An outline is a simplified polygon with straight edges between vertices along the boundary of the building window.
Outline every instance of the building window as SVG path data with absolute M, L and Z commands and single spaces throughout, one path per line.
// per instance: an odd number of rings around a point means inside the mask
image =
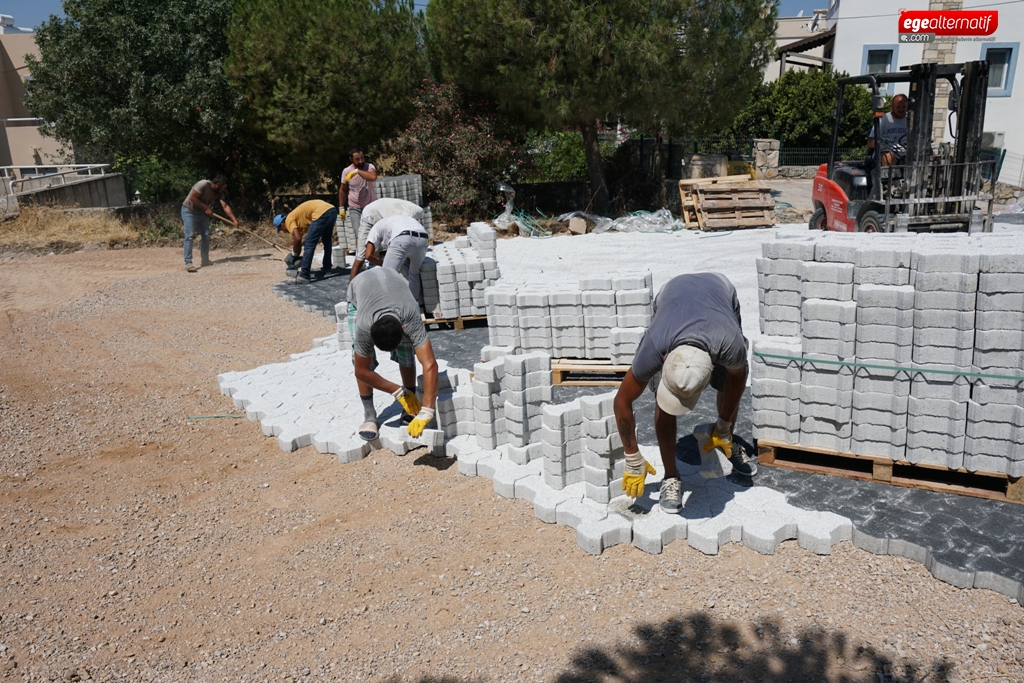
M 887 73 L 891 70 L 892 54 L 892 50 L 869 50 L 867 55 L 866 74 L 872 74 Z
M 989 62 L 989 80 L 988 97 L 1011 97 L 1015 68 L 1020 47 L 1020 43 L 991 43 L 982 46 L 981 59 Z
M 863 45 L 863 51 L 861 75 L 873 74 L 883 74 L 896 71 L 898 59 L 898 45 Z M 892 93 L 893 83 L 883 85 L 878 89 L 883 93 Z

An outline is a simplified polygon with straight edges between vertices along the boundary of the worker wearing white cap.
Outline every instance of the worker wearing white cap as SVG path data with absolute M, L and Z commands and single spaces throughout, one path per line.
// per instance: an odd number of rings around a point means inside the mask
M 694 273 L 675 277 L 663 287 L 655 301 L 652 321 L 638 348 L 632 364 L 617 392 L 614 405 L 616 419 L 626 458 L 623 488 L 627 495 L 636 498 L 643 495 L 646 476 L 656 471 L 638 451 L 633 404 L 648 386 L 656 395 L 654 424 L 665 473 L 660 492 L 660 505 L 665 512 L 675 513 L 681 509 L 682 492 L 676 461 L 676 418 L 692 411 L 709 382 L 718 392 L 717 402 L 718 418 L 701 450 L 706 455 L 719 448 L 732 463 L 734 472 L 747 476 L 756 475 L 756 465 L 741 452 L 732 453 L 732 431 L 747 378 L 747 341 L 742 333 L 740 308 L 735 288 L 725 276 L 717 273 Z

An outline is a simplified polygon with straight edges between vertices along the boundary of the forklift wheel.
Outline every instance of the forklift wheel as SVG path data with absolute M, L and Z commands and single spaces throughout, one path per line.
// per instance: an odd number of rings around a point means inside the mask
M 827 230 L 827 226 L 825 222 L 825 210 L 820 207 L 815 209 L 810 218 L 808 226 L 810 230 Z
M 885 232 L 884 223 L 881 214 L 875 211 L 866 211 L 861 217 L 858 223 L 858 231 L 872 233 Z

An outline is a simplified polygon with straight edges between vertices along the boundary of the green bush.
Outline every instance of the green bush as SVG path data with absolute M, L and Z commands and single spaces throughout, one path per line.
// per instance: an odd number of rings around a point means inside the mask
M 816 71 L 804 72 L 790 71 L 774 82 L 756 86 L 747 105 L 738 114 L 729 132 L 741 132 L 759 138 L 770 138 L 782 140 L 785 147 L 826 147 L 830 145 L 833 127 L 838 79 L 847 75 L 843 73 Z M 844 107 L 841 115 L 840 136 L 836 144 L 840 147 L 860 147 L 864 145 L 867 131 L 872 119 L 871 96 L 867 89 L 859 87 L 847 87 L 844 92 Z
M 206 177 L 205 173 L 184 163 L 175 163 L 152 156 L 147 158 L 135 159 L 128 157 L 118 157 L 113 170 L 123 173 L 127 181 L 130 201 L 134 200 L 134 193 L 138 190 L 141 201 L 151 203 L 180 202 L 184 200 L 190 189 L 197 181 Z
M 455 85 L 425 81 L 413 101 L 415 115 L 405 131 L 383 145 L 383 153 L 394 157 L 394 169 L 401 173 L 419 173 L 423 178 L 425 198 L 440 217 L 447 219 L 478 219 L 499 210 L 497 186 L 499 182 L 512 180 L 512 175 L 528 161 L 521 144 L 522 137 L 519 131 L 493 112 L 485 101 L 467 99 Z

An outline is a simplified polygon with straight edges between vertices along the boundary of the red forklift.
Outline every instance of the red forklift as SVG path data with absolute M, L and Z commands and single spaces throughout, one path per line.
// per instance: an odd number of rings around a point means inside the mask
M 847 77 L 839 80 L 834 125 L 827 164 L 820 165 L 813 183 L 812 197 L 815 208 L 808 228 L 846 232 L 943 231 L 990 231 L 996 161 L 980 159 L 988 83 L 988 61 L 977 61 L 958 64 L 915 64 L 898 72 Z M 874 140 L 878 142 L 866 160 L 837 160 L 837 147 L 845 87 L 866 87 L 872 92 Z M 880 89 L 891 83 L 909 83 L 906 139 L 892 146 L 891 154 L 882 155 L 880 121 L 886 100 Z M 948 97 L 949 127 L 955 141 L 934 143 L 932 135 L 937 83 L 942 79 L 951 86 Z M 987 211 L 978 208 L 987 201 Z

